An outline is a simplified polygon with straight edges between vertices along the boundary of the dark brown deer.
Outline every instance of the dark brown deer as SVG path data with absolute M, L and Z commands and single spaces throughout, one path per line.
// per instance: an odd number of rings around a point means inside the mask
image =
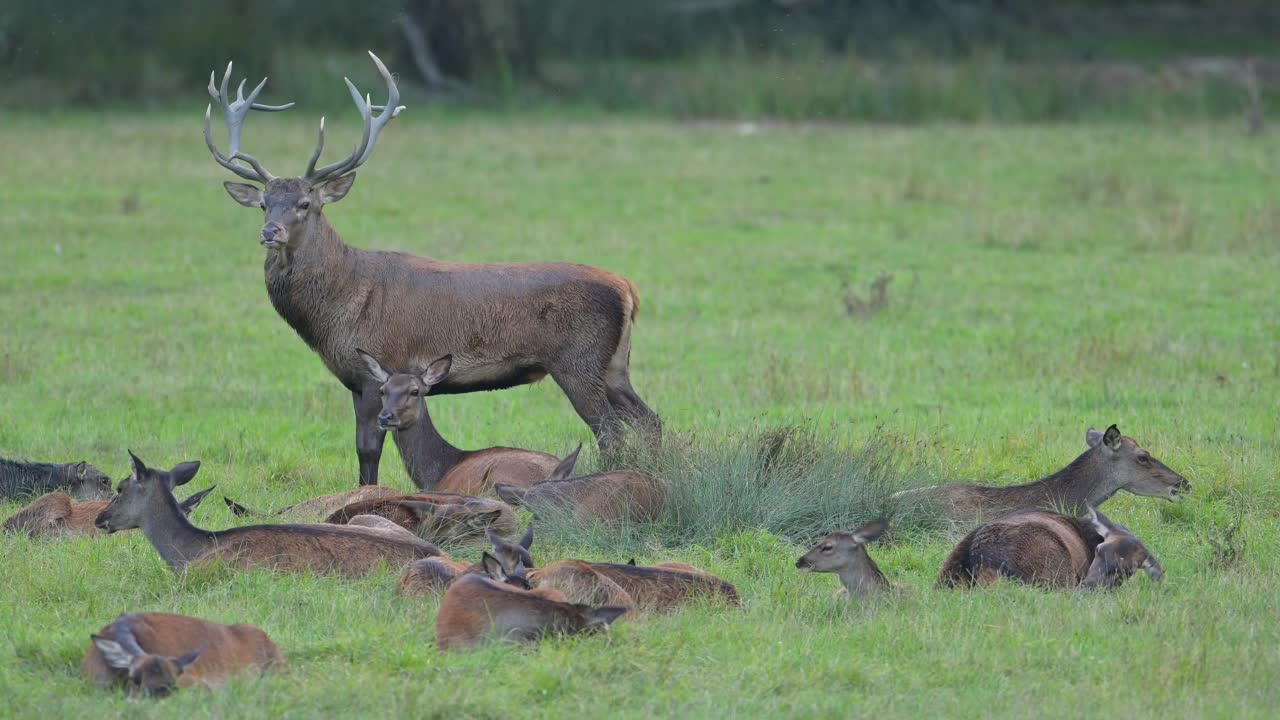
M 404 494 L 402 490 L 392 487 L 376 485 L 366 485 L 355 490 L 321 496 L 288 506 L 273 512 L 265 513 L 252 510 L 224 496 L 224 501 L 233 514 L 239 517 L 278 517 L 301 520 L 320 520 L 327 517 L 342 508 L 358 502 L 384 497 L 400 496 Z
M 571 475 L 581 449 L 580 445 L 575 451 L 565 458 L 548 479 L 529 487 L 504 484 L 495 485 L 494 490 L 500 498 L 511 505 L 527 507 L 536 517 L 540 514 L 564 514 L 580 523 L 600 522 L 608 524 L 628 521 L 645 522 L 655 520 L 661 513 L 666 492 L 661 482 L 651 477 L 633 471 L 612 471 L 577 477 Z
M 838 596 L 847 597 L 869 595 L 889 591 L 892 587 L 866 549 L 866 545 L 881 536 L 889 527 L 885 520 L 872 521 L 855 532 L 841 532 L 831 533 L 819 541 L 796 562 L 796 567 L 804 572 L 827 572 L 837 574 L 843 587 Z
M 616 437 L 623 421 L 657 433 L 660 419 L 633 390 L 629 378 L 630 336 L 639 305 L 636 287 L 624 278 L 601 269 L 576 264 L 461 264 L 390 252 L 367 251 L 346 245 L 324 216 L 322 207 L 345 198 L 355 179 L 354 170 L 368 160 L 383 129 L 402 109 L 394 80 L 378 58 L 369 53 L 387 85 L 389 99 L 379 114 L 348 80 L 347 85 L 363 119 L 363 137 L 349 157 L 317 169 L 324 142 L 324 124 L 321 120 L 319 141 L 302 178 L 275 178 L 257 159 L 239 150 L 243 123 L 250 110 L 284 110 L 255 103 L 265 79 L 245 98 L 240 90 L 233 102 L 228 94 L 230 64 L 218 89 L 211 74 L 209 90 L 223 111 L 230 135 L 227 155 L 214 145 L 206 110 L 205 142 L 220 165 L 241 177 L 264 186 L 226 182 L 227 192 L 241 205 L 266 211 L 259 242 L 268 250 L 264 266 L 268 295 L 278 312 L 353 395 L 356 420 L 356 442 L 361 484 L 375 484 L 384 435 L 377 422 L 382 400 L 355 348 L 364 348 L 393 368 L 421 367 L 448 353 L 454 357 L 449 377 L 429 390 L 433 395 L 507 388 L 536 381 L 550 374 L 603 445 Z
M 82 675 L 104 689 L 123 685 L 131 695 L 164 696 L 180 686 L 219 687 L 238 674 L 259 674 L 266 671 L 287 669 L 286 661 L 276 646 L 262 630 L 247 624 L 225 625 L 193 617 L 161 613 L 125 613 L 91 637 L 91 643 L 82 661 Z
M 3 531 L 12 534 L 24 534 L 34 539 L 61 537 L 96 536 L 101 533 L 95 525 L 96 518 L 109 504 L 108 499 L 76 503 L 66 493 L 56 492 L 44 495 L 6 520 L 3 525 Z M 188 517 L 215 486 L 211 487 L 193 494 L 179 503 L 179 510 Z
M 491 640 L 533 641 L 546 636 L 575 634 L 603 629 L 626 612 L 628 608 L 611 606 L 595 607 L 567 602 L 559 592 L 547 589 L 523 589 L 514 585 L 522 582 L 523 566 L 517 566 L 510 581 L 498 562 L 486 554 L 482 561 L 483 566 L 503 580 L 495 580 L 483 574 L 466 574 L 450 585 L 441 602 L 436 621 L 437 646 L 440 650 L 469 649 Z
M 1054 588 L 1089 590 L 1116 588 L 1140 568 L 1154 581 L 1162 580 L 1163 572 L 1157 560 L 1129 530 L 1111 521 L 1091 506 L 1088 520 L 1048 511 L 1021 511 L 995 520 L 976 529 L 958 543 L 944 563 L 937 581 L 938 588 L 988 586 L 1004 576 L 1024 583 Z
M 111 480 L 96 467 L 84 461 L 61 464 L 19 461 L 0 458 L 0 500 L 32 497 L 59 490 L 66 492 L 77 500 L 93 500 L 109 498 L 111 494 Z
M 467 563 L 440 556 L 415 561 L 406 568 L 397 583 L 394 594 L 402 596 L 440 596 L 455 581 L 463 575 L 484 572 L 482 565 L 478 563 Z M 507 573 L 512 573 L 517 565 L 528 568 L 535 566 L 529 550 L 533 541 L 533 527 L 529 526 L 520 540 L 514 544 L 490 530 L 487 535 L 491 548 L 491 556 L 505 568 Z
M 431 389 L 448 378 L 453 356 L 446 355 L 433 361 L 422 372 L 394 372 L 386 368 L 372 354 L 356 349 L 367 366 L 369 374 L 379 385 L 382 407 L 377 419 L 379 429 L 392 432 L 407 472 L 416 486 L 423 490 L 455 492 L 477 495 L 491 494 L 496 483 L 528 486 L 547 479 L 561 461 L 556 456 L 545 453 L 508 447 L 497 447 L 468 451 L 457 448 L 442 437 L 431 420 L 426 400 Z
M 247 526 L 220 531 L 208 531 L 194 527 L 180 511 L 170 489 L 171 477 L 194 473 L 193 463 L 183 463 L 168 472 L 149 469 L 130 452 L 134 467 L 134 476 L 121 482 L 119 493 L 95 521 L 98 528 L 111 532 L 141 527 L 147 538 L 174 572 L 182 572 L 190 565 L 220 562 L 237 569 L 266 568 L 289 572 L 335 573 L 347 577 L 365 576 L 383 563 L 397 568 L 416 559 L 440 554 L 439 549 L 430 543 L 390 537 L 386 533 L 366 528 L 325 524 L 290 524 Z
M 1172 500 L 1191 491 L 1188 480 L 1163 464 L 1129 437 L 1123 436 L 1114 424 L 1104 432 L 1090 428 L 1085 439 L 1089 448 L 1066 467 L 1036 482 L 1004 487 L 958 484 L 927 487 L 895 493 L 891 498 L 901 506 L 932 505 L 956 522 L 977 522 L 1023 509 L 1063 510 L 1082 514 L 1085 507 L 1097 507 L 1121 489 L 1135 494 Z
M 377 515 L 388 519 L 403 528 L 437 544 L 459 543 L 480 536 L 491 530 L 505 536 L 514 535 L 517 529 L 515 512 L 505 503 L 494 499 L 460 495 L 430 493 L 417 495 L 404 495 L 354 503 L 338 510 L 324 521 L 336 524 L 349 524 L 352 518 L 361 515 Z

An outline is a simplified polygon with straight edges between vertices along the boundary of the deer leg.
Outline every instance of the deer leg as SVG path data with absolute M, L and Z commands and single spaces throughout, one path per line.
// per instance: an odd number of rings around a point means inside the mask
M 607 397 L 614 412 L 632 427 L 644 433 L 657 437 L 661 436 L 661 421 L 658 415 L 640 398 L 631 385 L 628 377 L 624 374 L 619 378 L 608 378 Z
M 356 449 L 359 462 L 359 485 L 376 485 L 378 481 L 378 469 L 386 433 L 377 425 L 377 416 L 381 409 L 382 403 L 376 388 L 368 387 L 360 391 L 353 391 L 353 397 L 356 420 Z
M 609 401 L 602 372 L 598 374 L 552 370 L 551 375 L 569 399 L 575 410 L 596 436 L 598 445 L 603 449 L 609 446 L 618 436 L 620 429 L 620 423 Z

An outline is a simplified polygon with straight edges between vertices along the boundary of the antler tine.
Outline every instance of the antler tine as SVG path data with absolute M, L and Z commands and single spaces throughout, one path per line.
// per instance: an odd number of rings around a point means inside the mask
M 324 140 L 325 118 L 322 116 L 319 123 L 318 140 L 317 145 L 310 158 L 305 172 L 303 177 L 312 177 L 315 173 L 315 166 L 319 159 L 323 150 L 324 144 Z
M 316 170 L 313 163 L 318 160 L 323 145 L 323 128 L 322 126 L 318 145 L 305 177 L 310 183 L 317 183 L 330 178 L 342 175 L 362 165 L 371 155 L 379 135 L 388 122 L 400 114 L 406 108 L 397 104 L 400 98 L 400 93 L 393 77 L 379 58 L 374 53 L 368 52 L 387 85 L 388 91 L 387 104 L 374 106 L 370 96 L 361 97 L 359 91 L 348 78 L 344 78 L 355 103 L 363 118 L 363 130 L 362 137 L 350 156 L 339 162 L 333 163 Z M 376 118 L 372 114 L 374 109 L 380 110 Z
M 224 155 L 214 145 L 211 134 L 211 105 L 206 109 L 205 128 L 206 143 L 218 163 L 243 178 L 268 183 L 275 177 L 252 156 L 240 151 L 240 141 L 245 118 L 250 110 L 279 111 L 292 107 L 293 103 L 277 106 L 262 105 L 255 102 L 268 80 L 264 78 L 250 93 L 246 100 L 243 93 L 246 81 L 242 80 L 237 87 L 235 101 L 231 100 L 228 92 L 233 65 L 229 62 L 220 82 L 216 87 L 216 71 L 211 73 L 207 89 L 211 97 L 217 101 L 224 115 L 228 132 L 228 154 Z M 247 163 L 253 171 L 244 167 L 239 163 Z

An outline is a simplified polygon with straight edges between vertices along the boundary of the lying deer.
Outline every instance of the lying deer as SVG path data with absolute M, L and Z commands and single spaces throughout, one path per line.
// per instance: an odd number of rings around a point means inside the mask
M 796 567 L 804 572 L 835 573 L 839 577 L 842 587 L 838 597 L 865 596 L 889 591 L 892 587 L 866 549 L 866 545 L 880 537 L 889 528 L 885 520 L 878 520 L 866 524 L 856 532 L 837 532 L 827 535 L 807 551 L 796 563 Z
M 365 485 L 355 490 L 319 496 L 269 513 L 262 513 L 248 508 L 224 496 L 224 501 L 233 514 L 239 517 L 278 517 L 302 520 L 320 520 L 353 503 L 385 497 L 402 496 L 404 491 L 392 487 L 376 485 Z
M 220 531 L 208 531 L 194 527 L 180 511 L 170 489 L 171 477 L 194 473 L 193 463 L 183 463 L 166 472 L 149 469 L 130 452 L 135 476 L 122 481 L 119 493 L 95 521 L 98 528 L 113 532 L 139 527 L 173 572 L 181 572 L 189 566 L 221 562 L 238 569 L 263 568 L 294 572 L 332 572 L 348 577 L 364 576 L 383 563 L 397 567 L 416 559 L 441 554 L 437 547 L 424 541 L 388 537 L 386 533 L 366 528 L 323 524 L 290 524 L 249 526 Z
M 1080 513 L 1087 506 L 1096 508 L 1120 490 L 1144 496 L 1172 499 L 1191 491 L 1191 485 L 1185 478 L 1156 459 L 1129 437 L 1122 435 L 1114 424 L 1103 433 L 1090 427 L 1086 437 L 1088 449 L 1066 467 L 1036 482 L 1004 487 L 958 484 L 927 487 L 895 493 L 891 498 L 900 504 L 920 502 L 934 504 L 951 519 L 961 522 L 976 522 L 1023 509 L 1045 509 L 1063 508 Z
M 131 695 L 164 696 L 176 688 L 193 686 L 216 687 L 224 684 L 235 675 L 287 669 L 285 660 L 276 646 L 262 630 L 248 624 L 224 625 L 193 617 L 161 613 L 125 613 L 91 637 L 91 643 L 82 661 L 82 675 L 104 689 L 124 685 Z
M 15 534 L 25 534 L 34 539 L 43 538 L 85 536 L 96 536 L 100 533 L 94 522 L 109 503 L 106 499 L 84 502 L 73 502 L 70 496 L 60 491 L 44 495 L 6 520 L 3 525 L 3 532 Z M 216 485 L 188 496 L 178 506 L 183 515 L 189 516 Z
M 317 168 L 324 144 L 324 124 L 321 120 L 319 140 L 302 177 L 277 178 L 239 147 L 244 121 L 251 110 L 276 111 L 290 108 L 256 103 L 265 79 L 245 98 L 239 89 L 234 100 L 229 95 L 230 64 L 218 89 L 211 74 L 208 90 L 226 118 L 229 140 L 226 155 L 216 147 L 210 131 L 211 106 L 205 117 L 205 143 L 219 165 L 242 178 L 262 185 L 225 183 L 226 190 L 240 205 L 265 211 L 259 239 L 267 253 L 263 269 L 271 304 L 352 394 L 357 427 L 356 442 L 361 484 L 375 484 L 385 435 L 376 423 L 382 403 L 355 348 L 370 350 L 392 368 L 420 367 L 446 354 L 453 354 L 453 368 L 446 380 L 430 389 L 434 395 L 506 388 L 534 382 L 550 374 L 603 445 L 619 435 L 622 422 L 658 432 L 660 420 L 632 388 L 629 376 L 631 335 L 639 304 L 636 287 L 626 279 L 599 268 L 563 263 L 463 264 L 347 246 L 322 211 L 345 197 L 355 181 L 355 170 L 369 159 L 384 127 L 401 112 L 399 91 L 388 69 L 369 53 L 387 86 L 388 102 L 375 117 L 373 105 L 348 81 L 348 87 L 363 118 L 363 136 L 349 157 Z M 401 447 L 401 455 L 413 455 L 416 449 Z
M 641 611 L 660 612 L 673 611 L 688 603 L 700 598 L 724 602 L 732 606 L 741 606 L 741 600 L 735 586 L 712 574 L 684 563 L 666 563 L 655 566 L 646 566 L 566 560 L 528 571 L 529 582 L 534 586 L 558 589 L 575 602 L 597 603 L 631 607 Z
M 526 506 L 536 517 L 541 513 L 567 513 L 576 521 L 582 523 L 598 522 L 611 523 L 626 521 L 646 522 L 655 520 L 661 512 L 666 493 L 660 481 L 639 473 L 628 471 L 603 472 L 579 477 L 572 477 L 572 472 L 581 449 L 580 446 L 560 463 L 547 480 L 528 487 L 497 483 L 494 488 L 500 498 L 513 506 Z
M 1047 511 L 1022 511 L 997 519 L 976 529 L 958 543 L 944 563 L 937 581 L 938 588 L 988 586 L 1003 577 L 1045 587 L 1087 590 L 1116 588 L 1140 568 L 1154 581 L 1162 580 L 1163 572 L 1157 560 L 1129 530 L 1111 521 L 1091 506 L 1088 520 Z
M 109 498 L 112 493 L 110 479 L 97 468 L 83 461 L 74 463 L 58 464 L 19 461 L 0 458 L 0 500 L 39 496 L 54 491 L 64 491 L 75 499 L 85 501 Z
M 546 479 L 561 461 L 557 457 L 546 453 L 507 447 L 493 447 L 481 450 L 462 450 L 452 445 L 440 435 L 429 415 L 426 396 L 447 378 L 452 364 L 452 355 L 446 355 L 433 361 L 421 372 L 392 372 L 372 355 L 357 348 L 357 352 L 364 361 L 382 399 L 382 406 L 377 418 L 378 427 L 393 434 L 407 473 L 417 487 L 429 491 L 438 490 L 478 495 L 491 494 L 496 483 L 528 486 Z
M 370 514 L 383 516 L 405 529 L 438 544 L 455 543 L 481 536 L 490 530 L 505 536 L 514 535 L 517 529 L 516 516 L 511 507 L 501 501 L 465 495 L 432 493 L 412 495 L 402 495 L 354 503 L 338 510 L 324 520 L 329 523 L 346 524 L 353 516 Z
M 560 592 L 549 589 L 530 589 L 521 564 L 508 575 L 497 560 L 486 553 L 482 559 L 484 570 L 500 579 L 494 579 L 478 573 L 466 574 L 450 585 L 441 602 L 436 621 L 437 646 L 441 650 L 468 649 L 491 640 L 531 641 L 550 635 L 570 635 L 603 629 L 626 612 L 628 608 L 612 606 L 595 607 L 567 602 Z
M 438 556 L 415 561 L 404 570 L 395 588 L 395 594 L 401 596 L 441 596 L 454 581 L 466 574 L 484 573 L 484 569 L 481 564 L 460 562 L 444 556 Z M 505 568 L 504 573 L 512 573 L 517 565 L 524 567 L 534 567 L 534 562 L 529 551 L 534 537 L 531 524 L 517 543 L 511 543 L 492 531 L 487 534 L 491 549 L 491 556 Z

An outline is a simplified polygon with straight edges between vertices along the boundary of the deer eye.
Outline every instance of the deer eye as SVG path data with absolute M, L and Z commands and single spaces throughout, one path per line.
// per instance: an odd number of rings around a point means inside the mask
M 383 397 L 387 396 L 386 395 L 386 392 L 385 387 L 380 387 L 379 390 L 379 395 Z
M 833 545 L 826 545 L 822 546 L 821 551 L 825 553 L 830 553 L 833 549 Z
M 311 204 L 309 200 L 305 199 L 298 203 L 298 209 L 304 211 L 309 209 Z
M 419 389 L 415 387 L 415 388 L 411 389 L 410 394 L 411 396 L 416 397 L 420 395 L 420 393 Z
M 1150 461 L 1150 457 L 1147 455 L 1140 455 L 1138 458 L 1138 462 L 1143 465 L 1149 465 Z

